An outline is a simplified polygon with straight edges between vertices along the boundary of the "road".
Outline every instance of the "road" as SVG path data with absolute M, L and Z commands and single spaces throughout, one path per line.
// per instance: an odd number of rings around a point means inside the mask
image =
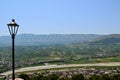
M 20 72 L 24 72 L 38 70 L 47 69 L 60 68 L 72 67 L 76 67 L 89 66 L 120 66 L 120 62 L 110 62 L 108 63 L 98 63 L 90 64 L 92 63 L 88 64 L 74 64 L 60 65 L 52 65 L 44 66 L 40 66 L 28 67 L 15 70 L 16 73 Z M 10 71 L 2 73 L 0 75 L 8 75 L 12 73 L 13 72 Z

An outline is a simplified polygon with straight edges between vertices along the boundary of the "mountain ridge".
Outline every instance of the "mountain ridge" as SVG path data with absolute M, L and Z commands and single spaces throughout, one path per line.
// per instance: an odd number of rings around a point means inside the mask
M 68 44 L 77 43 L 86 42 L 97 43 L 102 42 L 100 43 L 105 43 L 109 44 L 114 42 L 116 43 L 115 41 L 119 42 L 120 38 L 120 34 L 113 34 L 105 35 L 89 34 L 19 34 L 21 35 L 17 35 L 15 41 L 15 45 L 18 46 L 34 46 L 45 45 L 49 45 L 64 44 Z M 5 46 L 11 46 L 11 37 L 9 36 L 0 36 L 0 47 Z
M 59 44 L 66 44 L 77 43 L 91 40 L 99 37 L 103 35 L 89 34 L 36 34 L 38 35 L 34 34 L 20 34 L 22 35 L 17 35 L 15 41 L 17 42 L 15 42 L 17 46 L 27 46 L 40 45 L 44 45 Z M 11 44 L 11 37 L 9 36 L 0 36 L 0 44 L 1 44 L 0 46 L 10 46 Z

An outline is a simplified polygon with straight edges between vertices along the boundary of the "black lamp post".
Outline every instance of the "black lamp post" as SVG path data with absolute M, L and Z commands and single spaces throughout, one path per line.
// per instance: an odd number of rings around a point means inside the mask
M 14 19 L 11 20 L 13 21 L 8 24 L 7 25 L 12 39 L 12 79 L 15 80 L 15 61 L 14 58 L 15 60 L 14 49 L 14 40 L 18 30 L 19 26 L 15 21 Z

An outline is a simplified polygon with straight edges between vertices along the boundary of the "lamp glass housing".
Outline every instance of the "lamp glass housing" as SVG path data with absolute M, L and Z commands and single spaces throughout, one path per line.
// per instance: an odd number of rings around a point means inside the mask
M 9 28 L 10 35 L 14 35 L 14 37 L 17 33 L 19 26 L 15 21 L 14 19 L 11 20 L 13 21 L 8 24 L 7 23 L 8 26 L 8 30 Z

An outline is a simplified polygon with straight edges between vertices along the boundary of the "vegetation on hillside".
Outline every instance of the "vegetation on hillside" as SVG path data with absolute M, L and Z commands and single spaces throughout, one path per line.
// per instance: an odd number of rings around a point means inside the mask
M 91 42 L 87 42 L 77 43 L 66 45 L 49 45 L 31 46 L 16 46 L 15 53 L 15 58 L 16 62 L 15 64 L 16 68 L 31 66 L 40 65 L 45 65 L 45 63 L 50 64 L 58 64 L 56 65 L 64 64 L 87 63 L 110 62 L 120 62 L 120 38 L 118 38 L 111 37 L 105 39 L 93 41 Z M 0 47 L 0 69 L 1 67 L 0 72 L 4 72 L 4 71 L 12 69 L 11 68 L 11 47 Z

